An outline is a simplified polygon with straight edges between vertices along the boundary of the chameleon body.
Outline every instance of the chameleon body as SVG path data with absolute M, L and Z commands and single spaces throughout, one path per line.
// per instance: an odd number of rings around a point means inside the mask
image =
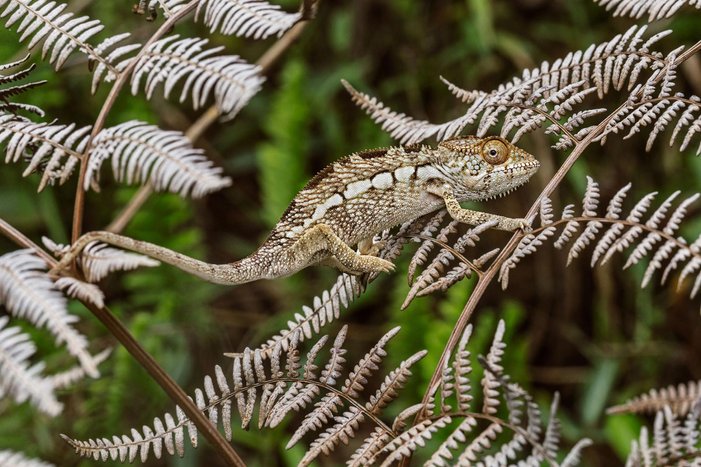
M 539 163 L 531 154 L 498 137 L 484 138 L 469 136 L 444 141 L 434 148 L 427 146 L 395 147 L 352 154 L 324 168 L 297 194 L 265 242 L 250 256 L 230 264 L 208 264 L 156 245 L 107 232 L 91 232 L 80 238 L 55 269 L 66 267 L 87 244 L 93 241 L 101 241 L 151 256 L 215 283 L 235 284 L 290 275 L 308 266 L 318 264 L 328 265 L 353 274 L 393 270 L 393 263 L 374 256 L 378 247 L 372 244 L 372 238 L 379 232 L 444 207 L 454 219 L 473 225 L 493 220 L 497 222 L 494 228 L 510 231 L 526 227 L 525 221 L 460 208 L 459 201 L 480 201 L 504 195 L 526 182 L 538 169 Z M 350 248 L 357 244 L 360 252 Z

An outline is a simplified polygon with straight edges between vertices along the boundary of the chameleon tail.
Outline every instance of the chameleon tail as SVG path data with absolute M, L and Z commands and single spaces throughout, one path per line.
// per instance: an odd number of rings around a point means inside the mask
M 69 266 L 78 255 L 89 243 L 97 241 L 105 243 L 148 256 L 176 267 L 213 283 L 229 285 L 235 285 L 253 281 L 264 277 L 260 265 L 260 258 L 255 254 L 233 263 L 225 264 L 213 264 L 200 261 L 185 255 L 149 242 L 141 241 L 106 231 L 98 231 L 85 234 L 72 246 L 70 252 L 65 255 L 54 269 L 54 271 L 60 271 Z

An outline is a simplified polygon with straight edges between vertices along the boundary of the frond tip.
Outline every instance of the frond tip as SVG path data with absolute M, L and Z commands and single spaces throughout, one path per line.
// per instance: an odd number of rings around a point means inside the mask
M 79 318 L 68 312 L 66 300 L 46 273 L 47 264 L 31 250 L 20 250 L 0 256 L 0 302 L 12 316 L 28 320 L 36 326 L 48 329 L 54 336 L 58 344 L 65 343 L 67 350 L 80 361 L 81 365 L 90 376 L 98 377 L 97 365 L 87 349 L 88 343 L 86 337 L 78 332 L 72 325 Z
M 634 413 L 654 413 L 662 410 L 667 406 L 675 416 L 683 416 L 693 409 L 696 405 L 701 403 L 701 381 L 690 381 L 676 386 L 672 385 L 661 389 L 653 389 L 646 393 L 629 400 L 624 403 L 606 409 L 608 414 Z
M 614 254 L 629 251 L 624 269 L 648 259 L 646 269 L 643 275 L 641 286 L 646 287 L 656 273 L 661 273 L 660 283 L 664 285 L 677 270 L 677 284 L 679 288 L 685 287 L 686 278 L 694 278 L 688 294 L 693 299 L 701 289 L 701 234 L 692 243 L 677 234 L 691 205 L 700 197 L 697 193 L 677 202 L 678 192 L 672 193 L 653 210 L 653 202 L 657 196 L 657 192 L 647 193 L 627 211 L 622 207 L 630 189 L 630 184 L 623 187 L 611 198 L 604 214 L 599 214 L 599 190 L 597 182 L 587 176 L 587 189 L 582 202 L 581 214 L 576 217 L 573 204 L 565 207 L 559 220 L 553 222 L 549 207 L 544 211 L 549 213 L 544 217 L 541 209 L 541 225 L 523 238 L 506 261 L 501 266 L 499 278 L 503 287 L 507 287 L 510 270 L 516 267 L 524 257 L 533 253 L 560 229 L 560 234 L 554 242 L 555 248 L 564 249 L 569 243 L 568 264 L 580 256 L 588 247 L 592 247 L 591 266 L 606 263 Z M 549 206 L 550 200 L 543 200 Z
M 227 177 L 222 176 L 222 169 L 214 166 L 201 149 L 194 148 L 189 140 L 180 132 L 162 130 L 156 126 L 137 121 L 129 121 L 101 131 L 95 139 L 85 179 L 85 189 L 98 182 L 100 168 L 105 160 L 110 159 L 115 178 L 120 182 L 145 184 L 149 183 L 158 191 L 168 191 L 185 196 L 200 197 L 231 185 L 231 180 Z
M 157 87 L 163 83 L 166 98 L 182 80 L 181 103 L 191 96 L 193 108 L 198 109 L 205 105 L 212 93 L 224 120 L 229 120 L 235 116 L 259 90 L 264 80 L 257 65 L 248 64 L 237 56 L 217 55 L 224 47 L 204 48 L 208 43 L 208 39 L 194 38 L 180 38 L 176 34 L 154 42 L 140 58 L 135 67 L 131 81 L 132 94 L 136 94 L 142 85 L 149 100 Z
M 233 35 L 258 39 L 264 39 L 272 35 L 280 36 L 302 18 L 301 12 L 289 13 L 281 11 L 280 7 L 262 0 L 203 0 L 198 3 L 196 19 L 202 17 L 205 24 L 210 28 L 210 32 L 220 32 L 227 35 Z

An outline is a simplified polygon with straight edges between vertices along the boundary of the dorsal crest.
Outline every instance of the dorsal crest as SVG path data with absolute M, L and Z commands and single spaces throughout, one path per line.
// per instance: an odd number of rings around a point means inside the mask
M 439 146 L 452 151 L 463 153 L 479 153 L 479 148 L 484 141 L 484 138 L 480 138 L 475 136 L 460 136 L 458 137 L 448 139 L 439 143 Z

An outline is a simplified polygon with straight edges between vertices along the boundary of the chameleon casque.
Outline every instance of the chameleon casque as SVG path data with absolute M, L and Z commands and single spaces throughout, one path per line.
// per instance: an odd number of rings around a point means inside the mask
M 94 241 L 100 241 L 150 256 L 214 283 L 231 285 L 290 275 L 308 266 L 318 264 L 332 266 L 349 273 L 386 272 L 393 270 L 393 263 L 373 255 L 379 249 L 372 242 L 373 236 L 382 231 L 444 207 L 455 220 L 472 225 L 494 220 L 496 229 L 510 231 L 527 227 L 527 221 L 464 209 L 458 203 L 462 201 L 480 201 L 504 195 L 528 181 L 541 165 L 532 155 L 499 137 L 463 136 L 441 142 L 434 148 L 428 146 L 394 147 L 356 153 L 336 161 L 319 172 L 295 197 L 265 242 L 251 255 L 241 260 L 226 264 L 208 264 L 157 245 L 108 232 L 91 232 L 82 236 L 61 259 L 54 272 L 69 266 L 86 245 Z M 360 252 L 352 249 L 357 244 Z

